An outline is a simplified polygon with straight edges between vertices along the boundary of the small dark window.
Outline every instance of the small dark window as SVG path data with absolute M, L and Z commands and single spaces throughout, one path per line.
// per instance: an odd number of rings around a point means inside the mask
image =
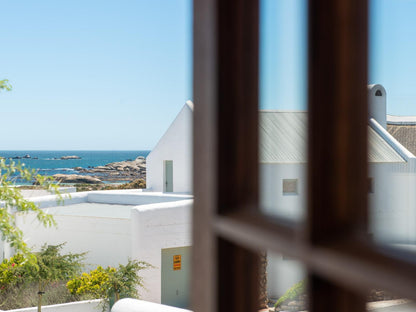
M 298 180 L 296 179 L 283 179 L 283 195 L 297 195 L 298 193 Z
M 382 92 L 379 90 L 377 90 L 375 94 L 375 96 L 382 96 Z

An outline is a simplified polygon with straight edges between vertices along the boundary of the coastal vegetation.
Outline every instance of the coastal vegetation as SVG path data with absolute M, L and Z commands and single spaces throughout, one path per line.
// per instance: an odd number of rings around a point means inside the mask
M 110 267 L 104 268 L 100 266 L 88 273 L 80 273 L 83 266 L 84 253 L 78 254 L 61 254 L 62 248 L 64 244 L 43 246 L 39 252 L 35 253 L 36 262 L 29 261 L 21 254 L 17 254 L 9 259 L 5 259 L 0 265 L 0 309 L 13 309 L 36 306 L 40 312 L 42 304 L 47 305 L 71 302 L 92 299 L 102 299 L 102 305 L 103 311 L 119 299 L 127 297 L 132 298 L 139 298 L 138 287 L 144 287 L 142 277 L 138 274 L 142 269 L 152 268 L 150 264 L 141 261 L 129 260 L 127 264 L 120 264 L 116 267 Z
M 143 179 L 136 179 L 136 180 L 129 182 L 121 184 L 75 184 L 77 192 L 89 191 L 102 190 L 111 190 L 132 189 L 145 189 L 146 187 L 146 181 Z
M 280 310 L 281 307 L 284 306 L 290 302 L 297 302 L 294 300 L 299 300 L 299 297 L 303 295 L 304 297 L 306 290 L 305 281 L 303 280 L 297 283 L 287 290 L 285 294 L 279 298 L 275 304 L 275 306 L 276 310 Z M 305 304 L 304 300 L 298 305 L 305 306 Z
M 7 243 L 18 252 L 22 253 L 25 257 L 33 258 L 33 255 L 23 238 L 23 234 L 16 224 L 14 214 L 16 212 L 21 212 L 26 213 L 31 211 L 36 213 L 37 218 L 44 226 L 49 227 L 54 226 L 55 222 L 52 216 L 46 213 L 30 200 L 24 198 L 19 188 L 14 187 L 14 179 L 17 177 L 28 182 L 37 181 L 38 185 L 43 188 L 58 195 L 58 201 L 62 201 L 63 199 L 59 192 L 58 187 L 50 177 L 42 176 L 36 173 L 34 169 L 26 169 L 23 164 L 17 164 L 13 161 L 7 162 L 3 159 L 0 159 L 0 199 L 1 203 L 0 210 L 0 231 L 3 241 Z
M 53 245 L 43 246 L 39 252 L 32 253 L 35 261 L 28 260 L 23 254 L 19 253 L 8 259 L 4 259 L 0 266 L 0 309 L 10 309 L 34 306 L 38 306 L 38 312 L 40 312 L 42 304 L 62 303 L 70 301 L 78 301 L 79 297 L 73 296 L 65 290 L 65 283 L 70 279 L 76 276 L 80 273 L 83 266 L 82 261 L 85 254 L 60 254 L 64 244 L 59 245 Z
M 146 262 L 129 259 L 126 265 L 119 264 L 118 268 L 110 267 L 104 268 L 100 266 L 88 273 L 84 273 L 80 276 L 67 282 L 67 287 L 71 294 L 86 297 L 90 299 L 103 299 L 103 311 L 120 299 L 125 298 L 139 298 L 138 287 L 144 288 L 143 282 L 143 278 L 139 276 L 139 272 L 144 269 L 151 268 L 152 266 Z
M 62 197 L 59 192 L 58 187 L 51 178 L 37 174 L 35 170 L 26 168 L 24 164 L 16 163 L 11 160 L 7 161 L 3 158 L 0 158 L 0 231 L 3 242 L 7 243 L 17 252 L 19 252 L 30 261 L 37 261 L 24 240 L 22 231 L 17 227 L 14 216 L 15 212 L 21 212 L 26 213 L 31 211 L 36 213 L 37 218 L 43 226 L 49 227 L 56 225 L 53 217 L 43 211 L 33 202 L 24 198 L 21 193 L 19 188 L 15 188 L 14 181 L 17 178 L 29 182 L 37 181 L 39 186 L 58 195 L 58 201 L 62 201 Z M 0 81 L 0 91 L 10 91 L 12 88 L 8 80 L 5 79 Z

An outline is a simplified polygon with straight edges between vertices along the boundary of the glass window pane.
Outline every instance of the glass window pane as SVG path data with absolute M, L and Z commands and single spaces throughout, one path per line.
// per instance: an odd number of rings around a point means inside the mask
M 260 190 L 262 211 L 267 214 L 297 221 L 303 220 L 305 214 L 306 186 L 307 139 L 306 82 L 306 54 L 307 50 L 306 37 L 307 17 L 306 0 L 262 0 L 261 4 L 260 43 L 260 109 L 259 114 Z
M 267 281 L 268 285 L 267 290 L 269 298 L 269 306 L 274 306 L 277 311 L 303 311 L 307 310 L 306 278 L 306 269 L 300 262 L 280 254 L 269 252 L 267 255 Z
M 416 108 L 414 101 L 416 94 L 416 83 L 414 55 L 416 54 L 416 41 L 414 40 L 416 33 L 416 23 L 412 12 L 416 11 L 416 5 L 415 1 L 374 0 L 370 2 L 370 28 L 369 37 L 370 41 L 368 98 L 369 112 L 369 232 L 376 244 L 387 246 L 397 251 L 403 251 L 416 254 Z M 367 310 L 372 311 L 412 311 L 416 310 L 415 302 L 380 289 L 372 289 L 368 299 Z

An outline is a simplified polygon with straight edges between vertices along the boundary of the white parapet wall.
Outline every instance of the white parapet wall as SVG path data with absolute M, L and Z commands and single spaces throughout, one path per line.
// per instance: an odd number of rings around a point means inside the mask
M 16 213 L 16 223 L 22 230 L 29 246 L 33 246 L 36 250 L 45 244 L 60 244 L 66 242 L 63 253 L 73 253 L 88 252 L 85 261 L 88 265 L 85 270 L 93 269 L 98 265 L 104 266 L 115 266 L 126 263 L 129 258 L 150 263 L 154 268 L 141 271 L 140 274 L 144 279 L 145 292 L 141 289 L 141 298 L 157 303 L 161 303 L 161 287 L 162 249 L 192 246 L 191 235 L 191 218 L 193 202 L 193 195 L 168 194 L 152 192 L 139 192 L 135 190 L 126 191 L 103 191 L 76 193 L 64 199 L 64 206 L 57 205 L 56 197 L 52 195 L 32 199 L 43 209 L 53 215 L 58 228 L 45 228 L 39 224 L 34 213 Z M 13 255 L 13 251 L 4 247 L 8 244 L 1 244 L 0 249 L 6 258 Z
M 150 204 L 161 205 L 182 201 L 193 197 L 189 195 L 165 194 L 156 192 L 148 193 L 137 190 L 118 190 L 114 191 L 101 191 L 74 193 L 64 196 L 64 205 L 59 205 L 54 195 L 44 196 L 31 199 L 47 212 L 52 213 L 58 227 L 45 228 L 37 221 L 35 213 L 16 213 L 16 224 L 23 231 L 26 242 L 37 251 L 44 244 L 56 244 L 67 243 L 62 251 L 75 253 L 88 252 L 85 261 L 88 265 L 86 269 L 92 269 L 98 265 L 105 266 L 116 266 L 121 263 L 126 263 L 129 257 L 132 257 L 131 247 L 132 243 L 131 239 L 132 227 L 130 216 L 132 209 Z M 0 244 L 0 256 L 7 258 L 13 255 L 13 251 L 5 244 Z
M 111 312 L 190 312 L 192 311 L 173 307 L 154 303 L 141 300 L 126 298 L 119 301 L 112 307 Z
M 49 195 L 56 193 L 54 191 L 50 191 L 42 189 L 20 189 L 21 194 L 26 198 L 30 198 Z M 71 193 L 76 192 L 76 187 L 59 187 L 58 190 L 61 194 Z
M 132 258 L 145 261 L 153 265 L 155 268 L 143 271 L 141 274 L 144 279 L 144 284 L 148 291 L 141 291 L 141 298 L 152 302 L 161 303 L 161 265 L 162 249 L 167 248 L 190 246 L 192 245 L 191 236 L 191 216 L 193 203 L 192 199 L 179 201 L 166 203 L 162 203 L 140 206 L 133 209 L 131 213 L 132 233 Z
M 97 265 L 106 266 L 116 266 L 120 263 L 126 263 L 130 256 L 131 236 L 131 226 L 129 218 L 117 218 L 92 216 L 66 215 L 59 211 L 54 213 L 54 219 L 57 225 L 56 227 L 45 228 L 38 222 L 34 213 L 30 213 L 25 215 L 19 214 L 16 217 L 17 226 L 23 231 L 27 244 L 37 250 L 44 244 L 55 245 L 64 243 L 63 252 L 80 253 L 87 252 L 85 262 L 87 265 L 86 269 L 94 269 Z M 88 203 L 86 204 L 78 204 L 85 209 L 89 209 Z
M 101 312 L 102 308 L 100 305 L 101 299 L 97 299 L 95 300 L 91 300 L 75 302 L 53 305 L 46 306 L 42 306 L 42 311 L 47 312 Z M 15 309 L 11 310 L 7 310 L 7 312 L 36 312 L 38 307 L 31 307 L 29 308 Z

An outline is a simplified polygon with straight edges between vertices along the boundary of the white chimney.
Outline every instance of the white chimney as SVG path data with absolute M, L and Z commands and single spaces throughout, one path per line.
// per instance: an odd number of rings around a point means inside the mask
M 369 114 L 369 118 L 375 119 L 380 125 L 386 129 L 387 124 L 386 123 L 386 92 L 383 86 L 379 84 L 375 84 L 373 85 L 368 85 L 368 96 Z

